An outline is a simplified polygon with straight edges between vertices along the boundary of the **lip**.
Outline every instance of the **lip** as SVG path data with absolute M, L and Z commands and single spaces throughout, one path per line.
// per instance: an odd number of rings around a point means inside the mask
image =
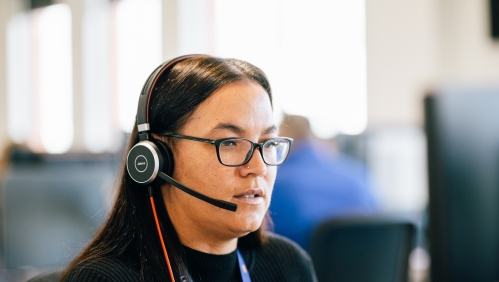
M 233 197 L 235 200 L 241 202 L 249 204 L 258 204 L 263 203 L 264 199 L 264 194 L 263 189 L 259 188 L 255 189 L 249 189 L 241 193 L 234 196 Z

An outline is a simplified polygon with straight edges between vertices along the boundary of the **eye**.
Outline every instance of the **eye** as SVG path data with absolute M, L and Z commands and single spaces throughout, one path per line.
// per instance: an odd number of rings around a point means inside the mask
M 230 140 L 226 140 L 219 144 L 222 149 L 230 149 L 238 146 L 239 140 L 233 139 L 228 139 Z
M 280 140 L 276 139 L 271 139 L 267 141 L 266 141 L 264 146 L 266 149 L 270 149 L 278 147 L 280 144 L 281 143 Z

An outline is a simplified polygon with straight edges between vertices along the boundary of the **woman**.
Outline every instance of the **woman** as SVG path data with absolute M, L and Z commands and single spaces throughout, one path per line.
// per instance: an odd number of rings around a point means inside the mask
M 261 70 L 243 61 L 199 55 L 176 58 L 159 67 L 147 81 L 139 102 L 138 121 L 130 137 L 130 150 L 114 205 L 108 219 L 94 238 L 63 272 L 62 281 L 250 281 L 316 281 L 315 274 L 310 259 L 306 253 L 291 241 L 264 231 L 268 223 L 266 219 L 276 173 L 276 166 L 286 159 L 292 139 L 278 137 L 272 113 L 272 98 L 269 83 Z M 147 161 L 142 153 L 134 154 L 141 147 L 153 148 L 164 162 L 156 176 L 142 180 L 138 174 L 156 165 L 158 158 Z M 170 164 L 168 154 L 173 156 Z M 154 222 L 157 213 L 158 223 Z

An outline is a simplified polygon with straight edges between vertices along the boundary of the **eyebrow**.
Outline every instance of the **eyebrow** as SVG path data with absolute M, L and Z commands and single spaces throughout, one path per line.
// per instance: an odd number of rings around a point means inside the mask
M 230 123 L 220 123 L 212 129 L 211 132 L 218 130 L 228 130 L 234 133 L 239 134 L 244 134 L 245 132 L 245 130 L 238 126 Z M 277 127 L 274 125 L 272 125 L 264 130 L 262 133 L 265 135 L 266 134 L 272 133 L 277 131 Z
M 266 134 L 277 132 L 278 129 L 277 128 L 275 125 L 273 125 L 269 127 L 265 130 L 263 132 L 264 136 Z

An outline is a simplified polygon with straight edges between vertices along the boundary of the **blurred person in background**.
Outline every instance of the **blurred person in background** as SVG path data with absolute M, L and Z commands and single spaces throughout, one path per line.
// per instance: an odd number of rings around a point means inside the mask
M 314 136 L 308 119 L 302 116 L 294 115 L 285 115 L 280 127 L 280 133 L 294 139 L 294 144 L 285 163 L 279 167 L 270 208 L 272 219 L 274 223 L 274 231 L 291 239 L 301 245 L 304 249 L 308 249 L 312 232 L 319 224 L 329 218 L 353 215 L 363 215 L 377 212 L 378 204 L 372 188 L 367 167 L 357 159 L 338 152 L 330 141 L 322 140 Z
M 266 218 L 278 165 L 286 159 L 292 140 L 278 135 L 278 128 L 273 118 L 271 89 L 264 72 L 245 61 L 218 58 L 204 55 L 193 55 L 177 58 L 157 68 L 147 82 L 140 99 L 136 123 L 130 137 L 127 160 L 123 165 L 121 178 L 115 203 L 106 222 L 82 252 L 65 269 L 61 281 L 294 281 L 298 282 L 317 281 L 310 258 L 304 250 L 286 238 L 266 232 Z M 141 173 L 155 166 L 159 159 L 165 160 L 154 182 L 140 181 Z M 147 151 L 158 157 L 147 161 Z

